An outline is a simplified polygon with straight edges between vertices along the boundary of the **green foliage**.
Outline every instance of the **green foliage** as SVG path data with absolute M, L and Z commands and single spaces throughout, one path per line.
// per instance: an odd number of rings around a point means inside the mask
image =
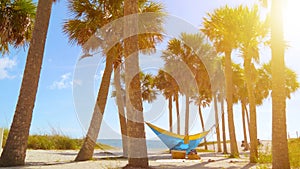
M 28 139 L 28 149 L 33 149 L 54 150 L 70 150 L 79 149 L 83 143 L 83 139 L 73 139 L 67 136 L 57 135 L 58 134 L 54 135 L 30 135 Z M 108 149 L 114 149 L 111 146 L 103 144 L 98 144 L 94 147 L 97 149 L 107 150 Z M 8 129 L 5 129 L 4 132 L 2 148 L 5 144 L 8 136 Z
M 6 142 L 8 135 L 8 129 L 4 129 L 3 140 L 2 145 L 2 149 L 6 143 Z
M 296 139 L 293 139 L 289 141 L 289 154 L 290 166 L 293 168 L 300 168 L 300 159 L 299 161 L 300 153 L 300 138 Z
M 43 149 L 47 150 L 52 149 L 78 149 L 80 145 L 79 143 L 81 142 L 81 141 L 74 139 L 70 139 L 69 137 L 65 136 L 53 135 L 55 136 L 41 135 L 33 135 L 28 138 L 28 148 L 31 149 Z
M 265 146 L 264 149 L 259 149 L 258 154 L 258 158 L 257 162 L 262 164 L 271 163 L 272 163 L 272 158 L 271 147 L 267 146 Z
M 31 33 L 33 29 L 34 22 L 36 9 L 36 4 L 31 0 L 2 0 L 0 3 L 0 53 L 4 54 L 9 52 L 9 46 L 11 45 L 15 47 L 21 46 L 25 44 L 29 41 L 31 37 Z
M 290 164 L 291 168 L 300 168 L 300 163 L 299 159 L 300 155 L 300 138 L 296 139 L 293 139 L 289 140 L 288 146 L 289 150 L 289 156 Z M 271 164 L 272 162 L 272 158 L 271 147 L 267 146 L 263 149 L 260 149 L 258 157 L 258 163 L 263 164 Z M 259 167 L 265 167 L 267 166 L 263 165 Z

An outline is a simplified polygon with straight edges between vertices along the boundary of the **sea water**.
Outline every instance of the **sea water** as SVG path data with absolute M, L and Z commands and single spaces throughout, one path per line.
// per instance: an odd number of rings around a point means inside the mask
M 147 140 L 146 139 L 147 149 L 152 150 L 163 150 L 168 149 L 166 145 L 165 145 L 159 140 Z M 118 148 L 122 148 L 122 140 L 120 139 L 98 139 L 97 142 L 104 144 L 105 144 Z

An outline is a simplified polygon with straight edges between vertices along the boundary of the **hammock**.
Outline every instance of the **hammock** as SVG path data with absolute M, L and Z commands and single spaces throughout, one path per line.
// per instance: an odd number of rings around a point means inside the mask
M 158 127 L 152 124 L 146 122 L 146 123 L 151 129 L 160 139 L 170 150 L 182 150 L 186 151 L 187 155 L 192 149 L 195 149 L 203 139 L 209 132 L 210 131 L 204 131 L 204 132 L 192 135 L 186 135 L 188 136 L 176 134 L 165 130 Z

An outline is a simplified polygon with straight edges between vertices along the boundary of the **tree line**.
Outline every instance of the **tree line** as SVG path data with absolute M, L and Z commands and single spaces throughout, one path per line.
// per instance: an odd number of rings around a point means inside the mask
M 260 10 L 265 3 L 250 7 L 241 5 L 233 8 L 227 6 L 219 8 L 208 14 L 204 18 L 203 27 L 195 34 L 182 33 L 178 38 L 170 39 L 161 57 L 164 62 L 164 67 L 155 75 L 140 73 L 139 67 L 138 50 L 150 55 L 155 52 L 156 45 L 164 41 L 163 30 L 163 19 L 166 14 L 162 4 L 149 0 L 118 0 L 114 1 L 102 0 L 76 0 L 68 2 L 68 8 L 73 16 L 63 24 L 63 31 L 68 36 L 70 43 L 81 46 L 87 56 L 100 47 L 106 59 L 105 67 L 95 105 L 90 125 L 82 146 L 74 161 L 81 161 L 88 160 L 92 158 L 106 105 L 109 89 L 112 83 L 111 78 L 113 72 L 114 95 L 117 103 L 122 136 L 124 156 L 128 158 L 128 166 L 139 167 L 149 167 L 148 162 L 143 115 L 143 101 L 153 102 L 160 92 L 168 100 L 169 114 L 169 131 L 176 132 L 173 128 L 172 106 L 174 101 L 176 107 L 177 133 L 180 134 L 179 97 L 184 95 L 186 103 L 185 124 L 185 135 L 188 135 L 189 113 L 190 100 L 198 106 L 201 126 L 205 131 L 202 109 L 212 103 L 221 102 L 221 110 L 215 108 L 216 122 L 219 122 L 217 113 L 221 111 L 221 123 L 216 125 L 218 145 L 218 151 L 222 151 L 221 144 L 220 127 L 222 128 L 223 152 L 227 153 L 225 129 L 225 116 L 227 112 L 230 146 L 230 154 L 233 158 L 239 156 L 236 139 L 233 109 L 233 104 L 241 103 L 244 139 L 247 144 L 246 124 L 248 125 L 250 140 L 250 162 L 255 163 L 258 157 L 257 148 L 257 137 L 256 106 L 262 104 L 264 99 L 272 95 L 272 142 L 273 168 L 290 168 L 288 158 L 286 124 L 286 107 L 285 100 L 300 87 L 295 73 L 284 65 L 284 51 L 286 47 L 283 38 L 282 7 L 282 0 L 272 0 L 271 14 L 264 19 L 260 18 Z M 46 39 L 53 0 L 39 0 L 37 6 L 30 0 L 2 0 L 1 4 L 0 29 L 0 49 L 3 54 L 9 52 L 10 46 L 15 47 L 29 44 L 28 53 L 18 101 L 7 141 L 0 158 L 0 166 L 10 166 L 25 165 L 27 142 L 43 59 L 44 48 Z M 143 13 L 156 12 L 155 23 L 141 23 L 150 27 L 153 33 L 138 34 L 139 24 L 132 14 Z M 267 64 L 260 64 L 259 45 L 271 46 L 272 54 L 272 60 Z M 132 15 L 122 27 L 110 27 L 96 36 L 99 29 L 116 19 Z M 233 50 L 238 50 L 243 61 L 243 65 L 232 62 L 232 54 Z M 133 32 L 133 36 L 119 40 L 108 48 L 120 35 Z M 92 36 L 94 42 L 87 45 Z M 204 41 L 208 38 L 209 42 Z

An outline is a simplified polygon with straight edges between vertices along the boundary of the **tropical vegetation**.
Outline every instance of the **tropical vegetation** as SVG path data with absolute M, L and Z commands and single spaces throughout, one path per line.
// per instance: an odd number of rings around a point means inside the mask
M 299 167 L 299 139 L 287 140 L 286 115 L 286 98 L 291 99 L 291 94 L 297 91 L 300 86 L 295 72 L 284 65 L 284 54 L 286 47 L 283 34 L 283 0 L 272 0 L 270 16 L 262 18 L 261 7 L 257 5 L 232 7 L 226 6 L 216 9 L 203 18 L 203 27 L 195 34 L 183 32 L 177 37 L 173 37 L 164 42 L 163 27 L 165 14 L 162 4 L 149 0 L 118 0 L 114 1 L 100 0 L 74 0 L 68 2 L 69 12 L 73 15 L 63 23 L 63 31 L 68 37 L 70 43 L 81 47 L 84 53 L 81 60 L 100 52 L 105 58 L 105 67 L 88 131 L 84 139 L 71 139 L 65 136 L 29 135 L 30 129 L 40 76 L 46 39 L 53 0 L 39 0 L 37 6 L 30 0 L 1 0 L 0 5 L 0 50 L 3 55 L 9 53 L 11 47 L 15 48 L 28 44 L 29 48 L 22 82 L 13 120 L 9 132 L 5 129 L 3 149 L 0 159 L 0 166 L 17 166 L 25 164 L 26 150 L 30 148 L 35 149 L 80 149 L 74 161 L 82 161 L 92 159 L 112 83 L 115 90 L 112 94 L 116 99 L 121 130 L 123 147 L 123 156 L 128 159 L 128 167 L 134 167 L 147 168 L 149 165 L 144 122 L 143 103 L 148 101 L 149 105 L 156 100 L 159 94 L 163 95 L 168 103 L 168 123 L 170 132 L 181 134 L 181 110 L 185 108 L 184 125 L 184 135 L 188 136 L 190 132 L 190 109 L 191 103 L 197 106 L 200 126 L 203 131 L 210 130 L 206 128 L 203 109 L 213 105 L 218 152 L 228 153 L 226 142 L 226 127 L 229 127 L 230 157 L 239 157 L 240 153 L 237 145 L 233 106 L 238 103 L 241 108 L 242 125 L 244 144 L 244 151 L 250 150 L 250 163 L 272 162 L 272 169 L 283 169 L 293 167 Z M 259 150 L 257 132 L 257 117 L 262 112 L 257 112 L 256 107 L 263 104 L 265 99 L 272 97 L 272 151 L 267 150 L 263 151 Z M 157 44 L 162 42 L 166 45 L 161 57 L 164 64 L 156 73 L 151 74 L 143 73 L 140 69 L 139 54 L 154 54 Z M 262 56 L 260 50 L 262 46 L 271 48 L 272 58 L 269 63 L 260 63 Z M 142 14 L 149 12 L 157 13 L 153 21 L 140 22 L 135 14 Z M 139 34 L 139 27 L 146 27 L 153 32 Z M 117 26 L 110 23 L 125 17 L 126 21 Z M 175 101 L 176 126 L 173 122 L 173 105 Z M 236 63 L 234 56 L 240 56 L 240 63 Z M 180 105 L 178 100 L 184 100 L 186 105 Z M 205 137 L 204 142 L 206 151 L 208 144 Z M 226 115 L 228 120 L 226 125 L 225 119 Z M 110 82 L 113 74 L 113 83 Z

